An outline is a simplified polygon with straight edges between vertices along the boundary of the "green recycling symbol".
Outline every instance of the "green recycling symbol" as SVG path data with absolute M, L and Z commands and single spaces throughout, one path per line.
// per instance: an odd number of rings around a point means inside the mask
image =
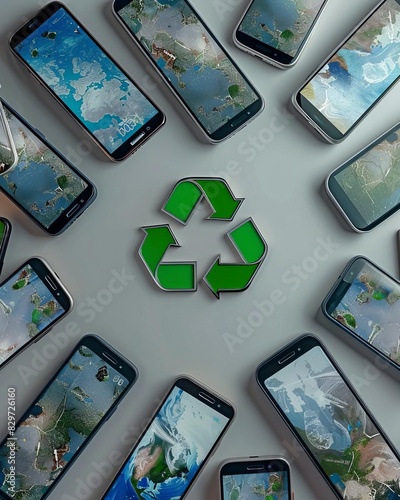
M 221 255 L 217 257 L 203 278 L 204 282 L 219 300 L 221 292 L 230 292 L 243 291 L 249 287 L 267 254 L 268 248 L 267 244 L 251 217 L 228 232 L 228 237 L 240 256 L 241 262 L 229 264 L 221 263 Z M 232 221 L 240 207 L 244 199 L 236 199 L 224 178 L 184 178 L 176 184 L 163 207 L 162 211 L 184 225 L 188 224 L 198 204 L 204 200 L 208 203 L 213 212 L 206 220 Z M 158 287 L 165 291 L 183 291 L 188 292 L 197 290 L 197 262 L 168 262 L 162 261 L 169 247 L 180 247 L 177 239 L 168 224 L 153 226 L 145 226 L 141 228 L 145 234 L 139 250 L 139 255 Z

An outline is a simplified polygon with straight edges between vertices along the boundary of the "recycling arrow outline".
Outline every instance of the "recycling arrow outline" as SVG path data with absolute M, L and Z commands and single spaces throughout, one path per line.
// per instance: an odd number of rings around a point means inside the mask
M 146 235 L 139 248 L 139 256 L 143 262 L 157 286 L 164 291 L 169 292 L 175 291 L 178 292 L 193 292 L 197 291 L 197 261 L 168 261 L 164 262 L 163 259 L 166 253 L 170 247 L 175 247 L 180 248 L 181 246 L 176 237 L 169 224 L 160 224 L 162 225 L 147 226 L 143 226 L 140 228 Z M 161 258 L 156 266 L 154 271 L 151 269 L 143 254 L 143 248 L 148 240 L 148 234 L 147 230 L 152 230 L 159 229 L 162 228 L 166 228 L 169 232 L 174 242 L 169 244 L 162 253 Z M 181 266 L 184 265 L 193 266 L 193 280 L 194 286 L 191 288 L 167 288 L 161 284 L 161 281 L 158 276 L 159 271 L 161 266 Z
M 235 292 L 247 290 L 253 281 L 268 253 L 268 245 L 254 221 L 252 217 L 249 217 L 229 231 L 227 236 L 243 262 L 227 263 L 221 263 L 221 254 L 214 260 L 202 279 L 215 297 L 219 300 L 221 292 Z M 162 211 L 183 225 L 187 226 L 198 206 L 204 199 L 213 211 L 205 220 L 232 221 L 244 201 L 244 198 L 236 198 L 225 179 L 218 177 L 186 177 L 177 182 L 162 207 Z M 197 261 L 163 261 L 164 256 L 170 247 L 181 247 L 169 223 L 151 226 L 144 226 L 140 228 L 147 234 L 139 247 L 139 255 L 157 286 L 164 291 L 169 292 L 173 291 L 190 292 L 197 291 Z M 167 241 L 155 244 L 154 235 L 150 236 L 150 232 L 165 229 L 168 233 L 163 236 Z M 191 277 L 187 273 L 188 269 L 179 276 L 172 275 L 170 271 L 175 267 L 181 267 L 181 271 L 188 267 L 191 271 Z M 185 280 L 194 284 L 190 287 L 182 285 Z M 175 279 L 181 283 L 182 288 L 175 287 Z M 149 246 L 147 258 L 144 254 L 145 245 Z M 163 269 L 168 271 L 163 278 L 159 275 Z M 169 288 L 163 284 L 164 279 L 172 284 Z M 233 273 L 234 268 L 242 272 Z M 235 240 L 241 240 L 241 245 Z
M 268 253 L 268 245 L 254 221 L 252 217 L 248 217 L 248 218 L 228 232 L 227 235 L 230 241 L 242 259 L 243 263 L 233 263 L 221 264 L 221 254 L 218 255 L 204 275 L 202 279 L 213 294 L 219 299 L 222 292 L 235 292 L 244 291 L 249 288 L 262 265 Z M 236 288 L 220 288 L 216 291 L 213 290 L 213 287 L 209 281 L 209 277 L 218 262 L 219 267 L 227 266 L 232 267 L 250 266 L 255 268 L 250 278 L 244 287 Z M 251 223 L 258 237 L 264 246 L 264 250 L 259 258 L 253 262 L 247 262 L 247 260 L 243 253 L 242 249 L 237 244 L 232 235 L 236 231 L 249 222 Z
M 245 199 L 246 198 L 236 198 L 233 192 L 225 179 L 218 177 L 213 178 L 211 177 L 203 177 L 200 176 L 196 177 L 187 177 L 182 179 L 176 183 L 166 200 L 161 209 L 166 214 L 185 226 L 189 223 L 198 205 L 205 199 L 212 210 L 212 213 L 204 220 L 227 221 L 233 221 L 233 220 Z M 198 188 L 201 192 L 201 196 L 194 202 L 189 214 L 185 220 L 178 218 L 175 214 L 168 210 L 167 206 L 176 195 L 179 188 L 185 184 L 190 184 Z M 236 203 L 236 206 L 229 217 L 214 217 L 214 214 L 218 212 L 213 203 L 206 191 L 204 185 L 205 182 L 222 184 L 233 200 L 231 201 Z

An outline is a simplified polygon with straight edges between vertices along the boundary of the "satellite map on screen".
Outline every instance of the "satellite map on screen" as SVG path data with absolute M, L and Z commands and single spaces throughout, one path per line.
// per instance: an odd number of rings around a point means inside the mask
M 381 6 L 327 63 L 321 71 L 302 89 L 301 94 L 317 108 L 341 133 L 346 133 L 376 101 L 400 76 L 400 3 L 395 0 L 387 0 Z
M 177 92 L 209 133 L 213 133 L 251 104 L 257 100 L 257 96 L 214 40 L 186 2 L 182 0 L 135 0 L 119 11 L 120 16 L 142 44 L 154 61 L 167 77 Z
M 16 47 L 17 52 L 61 99 L 111 154 L 127 139 L 159 112 L 121 71 L 65 10 L 61 9 Z

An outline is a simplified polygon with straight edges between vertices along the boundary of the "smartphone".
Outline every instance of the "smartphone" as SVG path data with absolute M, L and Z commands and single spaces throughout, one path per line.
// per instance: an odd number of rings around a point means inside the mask
M 13 109 L 0 98 L 13 138 L 17 148 L 18 158 L 17 164 L 11 171 L 0 177 L 0 190 L 9 198 L 34 222 L 49 235 L 57 235 L 62 233 L 76 221 L 95 199 L 97 194 L 96 188 L 92 182 L 78 170 L 46 140 L 40 132 L 29 124 Z
M 111 160 L 118 161 L 125 159 L 140 147 L 165 123 L 165 115 L 131 79 L 61 2 L 50 2 L 11 37 L 10 43 L 11 49 L 15 55 L 83 128 Z
M 13 141 L 10 130 L 1 101 L 0 102 L 0 176 L 12 170 L 15 166 L 17 162 L 17 154 L 14 141 Z
M 176 380 L 133 450 L 118 472 L 116 477 L 103 497 L 108 500 L 119 500 L 123 498 L 146 500 L 150 498 L 154 500 L 171 499 L 179 500 L 186 497 L 202 469 L 233 420 L 235 413 L 234 406 L 205 387 L 188 377 L 181 377 Z
M 162 78 L 206 137 L 209 142 L 217 143 L 231 136 L 261 112 L 264 106 L 262 98 L 224 49 L 189 2 L 185 0 L 169 0 L 161 2 L 154 0 L 144 0 L 140 2 L 133 0 L 113 0 L 113 13 Z
M 313 335 L 303 335 L 258 366 L 256 377 L 259 385 L 324 478 L 338 499 L 357 500 L 361 498 L 379 498 L 383 500 L 392 500 L 400 498 L 400 456 L 343 373 L 322 343 Z
M 47 497 L 103 424 L 109 419 L 138 377 L 138 373 L 135 367 L 108 344 L 95 334 L 84 336 L 68 356 L 64 363 L 15 427 L 12 434 L 0 445 L 0 498 L 8 500 L 17 496 L 19 500 L 39 500 Z M 8 481 L 8 477 L 15 478 L 15 486 Z M 15 468 L 9 477 L 11 465 Z
M 388 131 L 329 175 L 325 183 L 326 191 L 334 204 L 351 227 L 357 232 L 363 232 L 370 231 L 399 210 L 400 182 L 399 172 L 400 166 L 400 122 Z
M 262 499 L 273 500 L 291 500 L 292 498 L 290 479 L 290 469 L 289 464 L 285 459 L 278 457 L 261 457 L 256 456 L 247 458 L 240 458 L 232 460 L 226 460 L 221 464 L 219 473 L 220 481 L 220 496 L 221 500 L 243 499 L 248 500 L 258 500 Z
M 252 0 L 246 11 L 239 22 L 234 32 L 234 43 L 241 49 L 281 69 L 289 68 L 297 62 L 328 0 L 302 0 L 298 1 L 284 0 Z
M 38 341 L 43 335 L 49 331 L 72 310 L 73 301 L 71 296 L 47 262 L 40 258 L 35 257 L 30 259 L 5 280 L 0 286 L 0 369 L 31 344 Z
M 396 368 L 400 370 L 400 282 L 394 278 L 368 259 L 362 256 L 358 256 L 350 260 L 323 302 L 322 311 L 327 318 L 343 330 Z
M 300 90 L 293 97 L 293 105 L 303 116 L 328 142 L 335 143 L 342 141 L 357 125 L 399 79 L 400 75 L 400 66 L 398 62 L 400 51 L 400 37 L 397 23 L 400 15 L 400 0 L 383 0 L 333 53 L 327 59 Z
M 12 225 L 11 225 L 10 221 L 0 216 L 0 274 L 1 274 L 4 262 L 5 255 L 8 245 L 12 229 Z

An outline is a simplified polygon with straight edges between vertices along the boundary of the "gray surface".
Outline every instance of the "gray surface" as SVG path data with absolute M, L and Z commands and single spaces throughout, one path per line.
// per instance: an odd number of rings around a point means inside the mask
M 54 330 L 61 333 L 72 320 L 85 332 L 93 331 L 103 336 L 138 366 L 141 379 L 61 482 L 51 498 L 100 498 L 112 474 L 98 483 L 95 463 L 106 462 L 114 449 L 126 454 L 131 444 L 120 440 L 126 430 L 136 435 L 176 374 L 189 373 L 233 401 L 238 409 L 237 419 L 189 495 L 190 500 L 218 499 L 217 467 L 224 458 L 254 454 L 280 454 L 293 439 L 253 382 L 255 368 L 265 358 L 303 332 L 313 332 L 322 337 L 397 447 L 400 443 L 398 381 L 390 368 L 381 373 L 368 369 L 364 351 L 344 341 L 344 334 L 317 318 L 319 304 L 347 261 L 356 254 L 363 253 L 395 275 L 399 272 L 395 237 L 400 217 L 396 216 L 369 234 L 361 235 L 348 231 L 323 193 L 322 183 L 329 172 L 399 120 L 397 87 L 344 143 L 331 147 L 315 137 L 297 120 L 290 120 L 265 148 L 250 159 L 247 141 L 270 127 L 272 118 L 286 106 L 292 93 L 376 2 L 372 0 L 332 0 L 296 68 L 283 72 L 271 67 L 233 47 L 230 34 L 245 6 L 238 0 L 197 1 L 193 2 L 267 101 L 264 113 L 232 139 L 217 146 L 204 145 L 195 138 L 174 101 L 163 87 L 152 86 L 145 70 L 146 63 L 112 17 L 109 2 L 94 0 L 69 0 L 68 6 L 166 111 L 169 123 L 154 139 L 123 164 L 110 164 L 93 145 L 93 154 L 75 156 L 80 140 L 88 141 L 82 132 L 7 50 L 8 36 L 44 3 L 36 0 L 0 3 L 0 77 L 2 96 L 46 136 L 97 184 L 99 199 L 74 226 L 58 238 L 45 237 L 23 214 L 1 195 L 1 214 L 12 220 L 14 231 L 3 273 L 5 277 L 31 255 L 41 255 L 53 265 L 75 298 L 76 310 Z M 218 174 L 227 178 L 235 195 L 246 199 L 233 224 L 203 221 L 206 211 L 198 212 L 187 228 L 173 223 L 174 230 L 183 248 L 170 251 L 171 260 L 197 260 L 202 273 L 220 251 L 224 259 L 235 257 L 223 235 L 237 223 L 251 215 L 269 243 L 269 255 L 250 289 L 242 294 L 223 295 L 218 302 L 202 283 L 195 294 L 166 294 L 157 289 L 136 255 L 142 237 L 139 226 L 169 222 L 160 209 L 171 188 L 182 176 Z M 25 384 L 18 368 L 31 365 L 33 357 L 52 343 L 52 333 L 24 353 L 2 371 L 0 379 L 0 432 L 4 436 L 6 426 L 5 405 L 7 387 L 13 384 L 17 388 L 19 412 L 24 410 L 66 355 L 61 352 Z M 286 453 L 293 466 L 293 483 L 298 500 L 330 499 L 334 498 L 308 459 Z M 136 279 L 88 324 L 89 316 L 81 316 L 86 300 L 106 288 L 113 271 L 125 269 Z M 313 255 L 319 238 L 330 239 L 339 247 L 292 291 L 293 283 L 282 282 L 286 273 Z M 230 354 L 223 337 L 225 332 L 235 335 L 240 321 L 250 318 L 259 326 Z M 268 299 L 275 288 L 283 291 L 285 300 L 268 318 L 255 315 L 256 303 Z M 82 482 L 92 484 L 91 492 L 77 489 Z M 66 352 L 77 340 L 71 337 Z

